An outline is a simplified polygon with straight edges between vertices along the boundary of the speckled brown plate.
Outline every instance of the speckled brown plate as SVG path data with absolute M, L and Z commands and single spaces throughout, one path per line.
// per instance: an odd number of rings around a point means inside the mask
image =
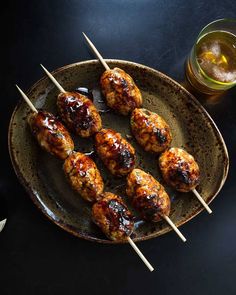
M 144 107 L 159 114 L 164 117 L 171 127 L 173 138 L 172 146 L 182 147 L 194 155 L 201 169 L 201 183 L 197 189 L 209 204 L 219 192 L 225 181 L 228 170 L 228 156 L 226 146 L 220 133 L 213 121 L 197 100 L 180 85 L 160 72 L 142 65 L 130 62 L 117 60 L 106 60 L 111 67 L 117 66 L 128 72 L 134 79 L 142 92 L 144 100 Z M 71 189 L 64 176 L 62 169 L 62 162 L 42 151 L 32 136 L 26 123 L 26 117 L 30 110 L 22 100 L 14 110 L 9 127 L 9 148 L 13 166 L 19 179 L 26 189 L 36 206 L 52 221 L 67 231 L 79 237 L 97 242 L 114 243 L 108 240 L 90 220 L 91 204 L 85 202 Z M 85 86 L 93 90 L 96 106 L 101 112 L 104 127 L 110 127 L 122 133 L 135 146 L 137 153 L 137 165 L 149 172 L 162 182 L 161 176 L 157 166 L 157 157 L 146 153 L 137 145 L 134 139 L 130 136 L 129 117 L 120 116 L 111 112 L 105 112 L 106 108 L 99 90 L 99 78 L 104 70 L 101 64 L 97 61 L 92 60 L 69 65 L 56 70 L 53 74 L 66 90 L 72 90 L 79 86 Z M 166 186 L 172 201 L 171 219 L 179 226 L 183 224 L 201 212 L 203 208 L 193 193 L 178 193 Z M 57 114 L 56 101 L 58 91 L 48 78 L 44 77 L 33 86 L 28 92 L 29 97 L 37 108 L 42 108 Z M 165 222 L 153 223 L 145 223 L 137 219 L 135 232 L 133 236 L 134 241 L 149 239 L 168 232 L 170 229 Z M 106 190 L 115 192 L 125 197 L 125 179 L 115 179 L 108 174 L 96 156 L 94 158 L 103 175 Z M 76 145 L 76 150 L 90 153 L 93 149 L 93 140 L 74 138 Z

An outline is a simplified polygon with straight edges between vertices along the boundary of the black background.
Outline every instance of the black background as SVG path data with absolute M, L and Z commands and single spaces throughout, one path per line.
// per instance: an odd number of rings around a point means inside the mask
M 205 211 L 181 228 L 189 241 L 184 245 L 173 232 L 155 239 L 140 243 L 139 246 L 156 268 L 156 272 L 150 273 L 128 245 L 114 246 L 97 244 L 76 238 L 63 231 L 45 218 L 36 208 L 17 180 L 10 162 L 7 145 L 7 130 L 11 113 L 20 97 L 13 84 L 18 83 L 25 91 L 44 74 L 38 64 L 42 63 L 50 70 L 75 62 L 94 58 L 84 42 L 81 32 L 85 31 L 94 42 L 104 57 L 135 61 L 157 69 L 179 81 L 183 80 L 185 59 L 200 29 L 209 22 L 222 17 L 235 17 L 236 5 L 234 0 L 215 1 L 211 0 L 185 0 L 174 1 L 170 0 L 104 1 L 79 1 L 43 0 L 39 1 L 8 1 L 1 3 L 1 72 L 0 76 L 1 94 L 0 118 L 1 126 L 1 155 L 0 184 L 1 192 L 7 200 L 8 208 L 8 221 L 0 237 L 0 294 L 172 294 L 236 294 L 236 233 L 236 172 L 235 146 L 236 142 L 236 90 L 232 90 L 217 104 L 209 104 L 204 100 L 205 106 L 221 130 L 229 150 L 231 167 L 227 181 L 219 195 L 210 206 L 214 212 L 210 217 Z

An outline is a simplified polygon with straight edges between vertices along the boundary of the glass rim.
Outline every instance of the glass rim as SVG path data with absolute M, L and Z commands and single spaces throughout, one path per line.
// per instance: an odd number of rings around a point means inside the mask
M 209 23 L 203 27 L 198 35 L 196 40 L 197 40 L 194 45 L 194 58 L 198 67 L 202 74 L 206 78 L 210 81 L 216 84 L 224 86 L 232 86 L 236 85 L 236 80 L 232 82 L 224 82 L 218 81 L 208 76 L 205 72 L 201 67 L 198 61 L 197 62 L 196 53 L 196 45 L 199 40 L 201 36 L 203 31 L 209 26 L 215 23 L 220 22 L 235 22 L 236 24 L 236 19 L 232 18 L 222 18 L 213 21 Z
M 236 24 L 236 18 L 220 18 L 222 19 L 218 19 L 211 22 L 204 26 L 199 33 L 197 37 L 197 41 L 198 40 L 200 36 L 205 29 L 211 25 L 215 24 L 213 23 L 224 22 L 235 22 Z

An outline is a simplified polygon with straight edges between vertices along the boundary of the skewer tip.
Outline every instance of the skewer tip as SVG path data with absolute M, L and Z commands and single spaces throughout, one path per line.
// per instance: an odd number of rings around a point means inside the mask
M 100 61 L 106 70 L 110 70 L 110 68 L 107 64 L 106 62 L 98 51 L 94 45 L 84 32 L 81 33 L 84 35 L 84 36 L 89 46 L 92 50 L 95 55 Z
M 154 271 L 154 268 L 153 267 L 145 257 L 133 241 L 128 235 L 127 239 L 128 241 L 131 246 L 141 259 L 150 271 L 150 272 Z
M 207 211 L 209 214 L 212 214 L 213 212 L 209 207 Z
M 83 32 L 82 31 L 83 36 L 87 39 L 85 40 L 89 40 L 90 41 L 87 35 Z
M 82 33 L 85 38 L 87 42 L 91 44 L 91 41 L 88 37 L 83 31 Z
M 38 112 L 37 110 L 28 97 L 21 89 L 16 83 L 15 85 L 16 87 L 25 101 L 33 112 L 38 113 Z
M 44 65 L 40 63 L 40 65 L 41 67 L 48 76 L 50 75 L 50 72 L 43 66 Z
M 40 62 L 40 65 L 46 74 L 51 80 L 58 89 L 58 90 L 63 93 L 67 92 L 65 90 L 52 75 Z
M 88 37 L 83 31 L 82 33 L 84 37 L 88 43 L 91 42 Z
M 210 208 L 201 196 L 196 189 L 193 189 L 192 191 L 201 203 L 205 209 L 206 209 L 209 214 L 212 214 L 212 210 Z
M 20 87 L 16 84 L 15 85 L 15 86 L 19 92 L 20 92 L 23 97 L 27 96 L 26 95 Z
M 171 227 L 176 233 L 183 242 L 186 242 L 187 240 L 177 227 L 167 215 L 163 215 L 163 217 Z

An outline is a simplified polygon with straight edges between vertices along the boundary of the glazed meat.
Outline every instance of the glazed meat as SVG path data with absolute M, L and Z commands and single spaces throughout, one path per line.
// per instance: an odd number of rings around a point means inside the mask
M 65 93 L 61 93 L 58 95 L 57 104 L 60 116 L 68 128 L 69 129 L 74 132 L 78 135 L 82 137 L 90 137 L 102 128 L 102 123 L 101 118 L 96 108 L 91 100 L 85 96 L 77 92 L 67 92 Z
M 131 130 L 137 141 L 144 149 L 146 151 L 151 152 L 160 153 L 167 149 L 170 146 L 172 138 L 169 125 L 166 123 L 162 117 L 155 113 L 143 108 L 141 109 L 136 108 L 132 113 L 131 120 Z
M 91 158 L 83 154 L 78 152 L 74 152 L 66 159 L 63 168 L 66 175 L 73 189 L 79 193 L 85 200 L 92 202 L 96 201 L 101 199 L 101 194 L 103 193 L 104 185 L 102 178 L 98 169 L 96 165 Z
M 177 191 L 186 192 L 193 190 L 199 183 L 199 179 L 200 175 L 199 167 L 192 155 L 191 155 L 182 149 L 178 148 L 171 148 L 162 154 L 159 159 L 159 166 L 162 173 L 163 177 L 167 184 L 175 188 Z
M 106 70 L 101 77 L 100 82 L 102 92 L 106 99 L 107 105 L 111 108 L 123 115 L 126 115 L 136 108 L 142 106 L 142 96 L 140 91 L 131 77 L 124 71 L 118 68 L 115 68 L 110 70 Z
M 92 219 L 101 229 L 108 238 L 115 241 L 125 241 L 132 232 L 134 227 L 133 217 L 131 213 L 121 198 L 121 197 L 109 192 L 103 194 L 103 199 L 95 203 L 92 208 Z
M 131 198 L 131 201 L 133 205 L 140 213 L 143 219 L 150 221 L 156 222 L 160 221 L 163 215 L 169 216 L 170 211 L 170 199 L 168 195 L 161 184 L 149 174 L 140 169 L 135 169 L 127 176 L 127 186 L 126 191 L 127 195 Z
M 124 138 L 122 138 L 121 134 L 114 131 L 110 129 L 103 129 L 95 135 L 95 148 L 99 156 L 107 168 L 113 175 L 118 176 L 122 176 L 126 175 L 134 168 L 135 162 L 135 151 L 131 144 L 127 142 Z
M 74 145 L 73 141 L 70 136 L 70 135 L 62 123 L 52 114 L 48 112 L 44 111 L 38 111 L 38 113 L 31 113 L 28 117 L 28 122 L 30 127 L 33 134 L 36 138 L 39 144 L 43 149 L 61 159 L 66 159 L 70 153 L 74 150 Z

